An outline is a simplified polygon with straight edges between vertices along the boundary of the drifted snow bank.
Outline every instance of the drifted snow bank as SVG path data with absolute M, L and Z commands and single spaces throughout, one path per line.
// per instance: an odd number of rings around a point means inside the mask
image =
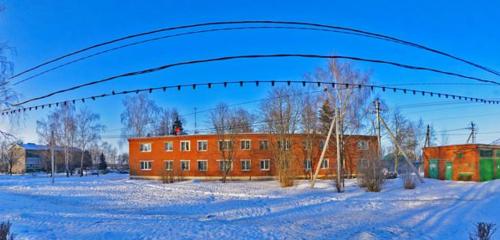
M 282 189 L 275 181 L 233 182 L 228 183 L 189 181 L 170 184 L 163 184 L 153 181 L 129 180 L 127 176 L 110 174 L 105 176 L 58 178 L 53 186 L 47 177 L 19 176 L 0 176 L 0 220 L 13 222 L 13 231 L 19 239 L 215 239 L 411 239 L 466 239 L 475 222 L 481 221 L 492 222 L 500 226 L 500 180 L 481 183 L 449 182 L 428 179 L 415 190 L 403 190 L 400 180 L 389 180 L 381 193 L 368 193 L 357 187 L 354 181 L 347 181 L 345 193 L 337 194 L 332 181 L 319 181 L 316 189 L 310 189 L 308 181 L 298 181 L 295 187 Z

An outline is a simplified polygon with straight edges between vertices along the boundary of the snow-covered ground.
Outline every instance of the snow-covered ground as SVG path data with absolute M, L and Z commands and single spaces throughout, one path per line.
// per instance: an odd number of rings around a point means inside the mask
M 451 182 L 426 179 L 425 183 L 414 190 L 403 190 L 400 180 L 392 180 L 386 183 L 382 193 L 369 193 L 357 187 L 354 181 L 347 183 L 347 191 L 341 194 L 335 193 L 332 183 L 328 181 L 320 181 L 316 189 L 309 189 L 307 181 L 298 181 L 295 187 L 282 189 L 273 181 L 235 182 L 226 183 L 190 181 L 171 184 L 163 184 L 153 181 L 129 180 L 127 175 L 110 174 L 105 176 L 58 178 L 53 186 L 47 177 L 19 176 L 0 176 L 0 221 L 10 220 L 13 224 L 13 231 L 19 239 L 459 239 L 466 239 L 475 222 L 481 221 L 492 222 L 500 226 L 500 180 L 481 183 Z

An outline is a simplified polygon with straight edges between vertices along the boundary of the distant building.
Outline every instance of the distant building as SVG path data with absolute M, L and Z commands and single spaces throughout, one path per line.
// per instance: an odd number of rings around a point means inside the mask
M 204 135 L 181 135 L 129 138 L 129 154 L 130 174 L 131 178 L 139 178 L 160 179 L 165 176 L 173 174 L 187 178 L 212 179 L 218 179 L 222 176 L 225 162 L 221 153 L 227 147 L 231 147 L 234 152 L 230 168 L 229 179 L 261 179 L 277 177 L 276 163 L 274 159 L 272 146 L 283 146 L 290 153 L 294 176 L 301 177 L 310 177 L 315 168 L 320 156 L 325 136 L 316 135 L 313 144 L 305 144 L 305 134 L 295 134 L 291 136 L 291 142 L 280 144 L 273 135 L 262 133 L 249 133 L 247 134 L 237 134 L 231 144 L 214 134 Z M 358 163 L 366 163 L 377 149 L 377 136 L 345 135 L 345 175 L 356 176 Z M 333 176 L 336 172 L 336 153 L 334 139 L 330 145 L 321 166 L 320 175 L 324 176 L 328 175 Z M 309 160 L 306 156 L 306 150 L 309 146 L 313 154 Z
M 51 167 L 50 148 L 46 145 L 40 145 L 32 143 L 28 143 L 24 144 L 15 144 L 11 146 L 8 157 L 13 159 L 13 167 L 12 171 L 17 174 L 22 173 L 38 171 L 50 171 Z M 54 147 L 54 152 L 56 167 L 56 171 L 64 171 L 64 148 L 59 146 Z M 81 149 L 72 147 L 74 148 L 69 148 L 70 156 L 70 170 L 80 167 Z M 91 164 L 89 153 L 85 152 L 84 166 L 90 166 Z
M 486 181 L 494 179 L 500 179 L 500 145 L 476 144 L 465 144 L 461 145 L 456 145 L 429 147 L 423 149 L 424 167 L 425 177 L 446 180 L 481 181 Z

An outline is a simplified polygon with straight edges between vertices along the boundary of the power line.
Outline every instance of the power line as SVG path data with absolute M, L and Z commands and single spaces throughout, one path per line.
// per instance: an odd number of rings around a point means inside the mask
M 276 29 L 299 30 L 307 30 L 314 31 L 331 32 L 347 34 L 356 35 L 360 35 L 360 34 L 335 30 L 317 28 L 307 27 L 284 27 L 276 26 L 272 27 L 266 26 L 257 26 L 253 27 L 236 27 L 218 28 L 203 30 L 196 31 L 192 31 L 169 35 L 147 39 L 126 44 L 111 48 L 78 58 L 58 65 L 41 72 L 35 74 L 23 79 L 18 81 L 13 84 L 14 86 L 43 75 L 56 70 L 75 63 L 94 57 L 107 53 L 133 46 L 144 44 L 150 42 L 171 38 L 190 35 L 213 32 L 226 31 L 241 30 L 264 29 Z M 5 81 L 4 85 L 9 83 L 9 81 Z
M 368 88 L 372 91 L 376 89 L 382 90 L 382 92 L 388 92 L 418 95 L 432 97 L 444 98 L 458 100 L 488 104 L 500 104 L 500 101 L 481 98 L 475 98 L 471 97 L 438 92 L 426 91 L 402 88 L 390 87 L 379 85 L 348 83 L 338 83 L 327 81 L 283 80 L 266 80 L 264 81 L 230 81 L 218 82 L 198 83 L 174 85 L 150 88 L 144 88 L 131 90 L 117 91 L 113 91 L 110 93 L 104 93 L 99 95 L 95 95 L 87 97 L 70 99 L 68 100 L 31 106 L 15 108 L 2 111 L 2 115 L 13 114 L 28 111 L 42 109 L 48 107 L 71 104 L 71 103 L 76 104 L 77 101 L 83 103 L 89 100 L 93 100 L 116 95 L 123 95 L 133 93 L 160 91 L 160 90 L 165 91 L 168 89 L 175 89 L 180 90 L 184 88 L 191 88 L 194 90 L 198 87 L 205 86 L 210 89 L 212 86 L 221 85 L 225 87 L 232 85 L 238 85 L 242 87 L 249 84 L 254 84 L 257 88 L 260 84 L 267 83 L 274 87 L 276 83 L 284 83 L 289 86 L 292 84 L 300 84 L 304 87 L 308 84 L 318 85 L 318 87 L 325 86 L 340 87 L 356 89 Z
M 452 72 L 444 71 L 426 67 L 416 66 L 376 59 L 371 59 L 347 56 L 335 55 L 300 54 L 257 54 L 253 55 L 245 55 L 227 56 L 215 58 L 193 60 L 168 64 L 157 67 L 116 75 L 102 79 L 81 84 L 71 87 L 59 90 L 37 97 L 35 97 L 12 105 L 17 106 L 50 97 L 62 93 L 71 91 L 88 86 L 94 85 L 120 78 L 128 77 L 146 74 L 155 72 L 178 66 L 188 65 L 212 62 L 226 61 L 240 59 L 280 58 L 288 58 L 292 57 L 299 58 L 339 59 L 344 59 L 348 60 L 366 62 L 389 65 L 413 70 L 433 72 L 445 75 L 458 77 L 476 81 L 500 85 L 500 83 L 492 80 L 483 79 Z
M 219 25 L 233 25 L 256 24 L 294 25 L 316 27 L 345 31 L 359 34 L 369 38 L 375 38 L 417 48 L 454 59 L 475 67 L 484 71 L 500 76 L 500 73 L 497 71 L 473 62 L 453 55 L 442 51 L 425 46 L 424 45 L 408 41 L 387 35 L 361 30 L 349 27 L 345 27 L 307 22 L 289 21 L 252 20 L 246 21 L 230 21 L 210 22 L 186 25 L 162 28 L 150 31 L 133 34 L 122 37 L 99 43 L 74 51 L 52 59 L 27 69 L 8 78 L 12 79 L 32 71 L 49 64 L 77 54 L 96 48 L 132 38 L 163 32 L 176 30 Z

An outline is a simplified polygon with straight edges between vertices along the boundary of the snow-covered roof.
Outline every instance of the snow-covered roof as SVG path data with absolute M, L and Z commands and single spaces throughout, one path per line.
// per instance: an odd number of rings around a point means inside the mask
M 18 145 L 26 150 L 37 151 L 42 151 L 49 150 L 49 146 L 47 145 L 41 145 L 33 143 L 28 143 L 24 144 Z M 54 150 L 56 151 L 60 151 L 64 150 L 64 147 L 60 146 L 56 146 Z M 76 151 L 80 151 L 80 149 L 78 148 L 72 147 L 74 148 L 70 148 L 71 150 Z

